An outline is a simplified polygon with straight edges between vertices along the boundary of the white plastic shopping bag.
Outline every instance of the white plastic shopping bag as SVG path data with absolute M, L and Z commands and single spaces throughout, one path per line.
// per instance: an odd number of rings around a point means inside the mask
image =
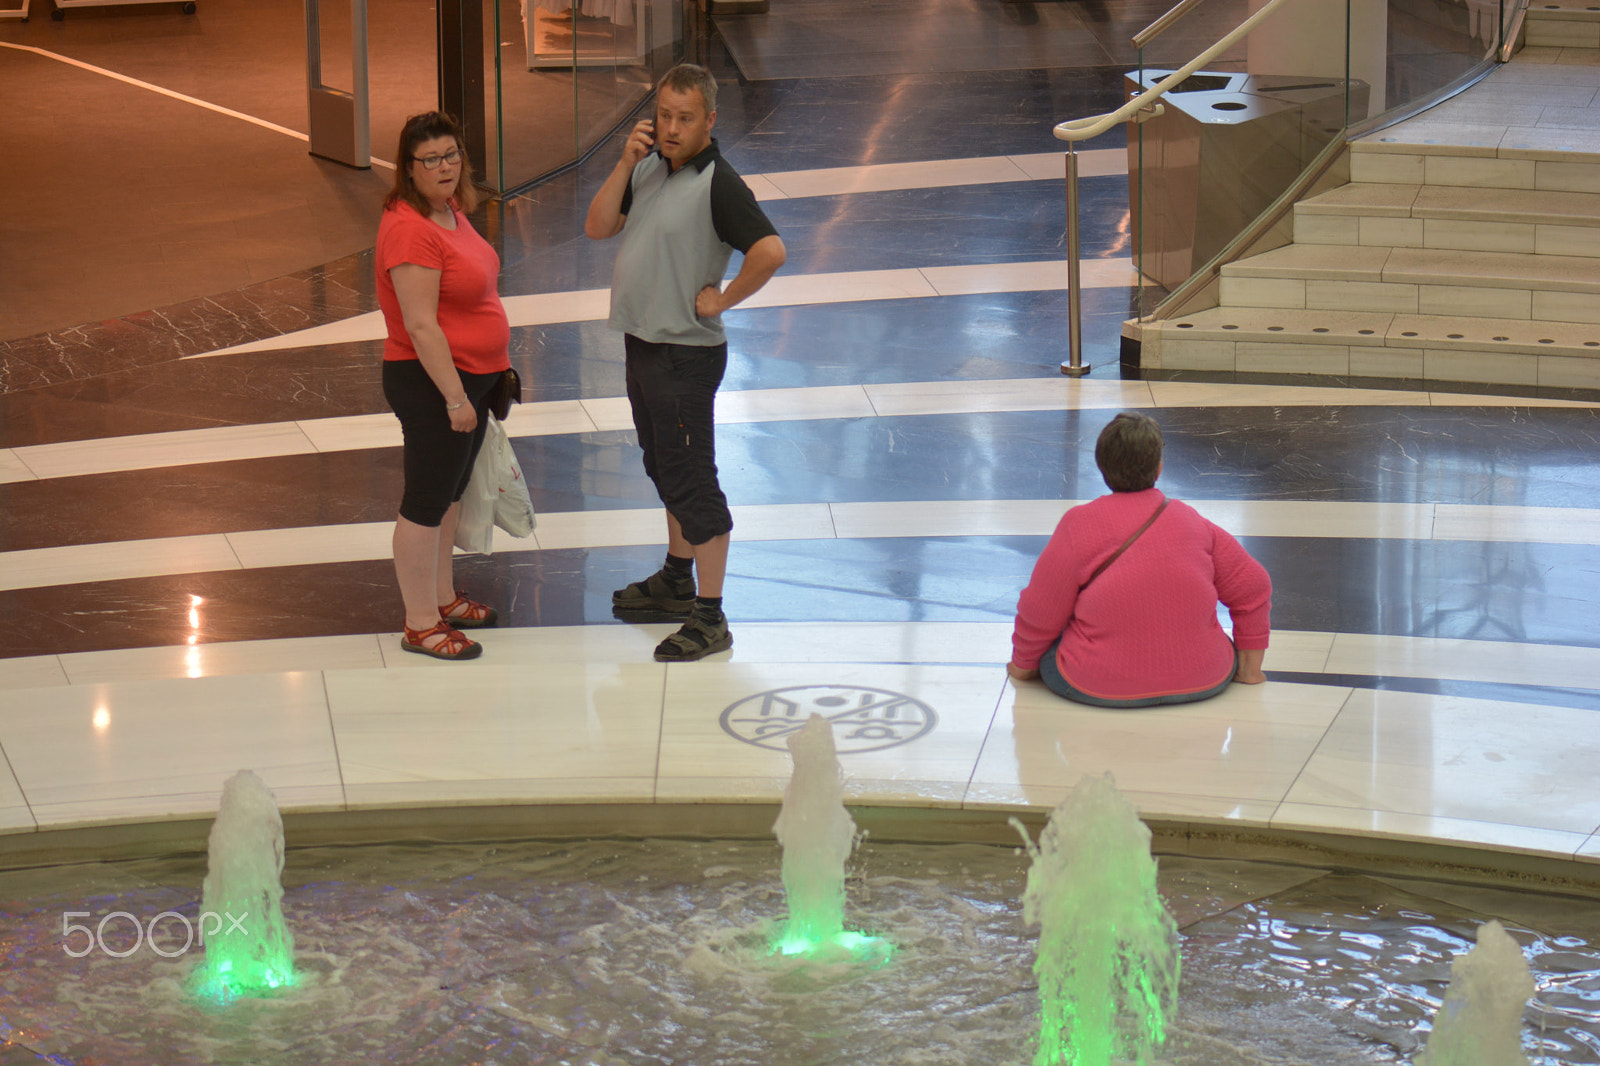
M 461 500 L 454 541 L 456 547 L 467 552 L 487 555 L 492 552 L 494 528 L 494 511 L 498 493 L 490 466 L 489 451 L 489 439 L 487 435 L 476 460 L 468 486 Z
M 501 423 L 489 414 L 488 418 L 484 438 L 466 491 L 462 499 L 455 539 L 456 546 L 467 552 L 489 555 L 492 551 L 493 531 L 496 524 L 518 538 L 531 535 L 535 522 L 533 506 L 508 436 Z
M 520 466 L 507 434 L 499 422 L 491 414 L 489 431 L 483 448 L 488 449 L 493 438 L 497 455 L 496 464 L 496 485 L 498 490 L 493 512 L 493 523 L 515 537 L 525 538 L 533 532 L 536 522 L 535 513 Z

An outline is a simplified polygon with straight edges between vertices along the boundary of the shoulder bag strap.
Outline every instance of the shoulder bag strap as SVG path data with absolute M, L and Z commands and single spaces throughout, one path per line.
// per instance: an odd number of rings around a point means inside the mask
M 1085 589 L 1141 536 L 1153 523 L 1167 506 L 1168 501 L 1165 497 L 1152 514 L 1114 553 L 1101 563 L 1079 589 L 1080 594 Z

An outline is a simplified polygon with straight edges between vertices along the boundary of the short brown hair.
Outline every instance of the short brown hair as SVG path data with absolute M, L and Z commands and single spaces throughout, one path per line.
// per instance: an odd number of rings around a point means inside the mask
M 462 154 L 461 171 L 453 201 L 462 212 L 470 213 L 479 203 L 477 190 L 472 181 L 472 165 L 466 150 L 464 131 L 454 118 L 442 112 L 432 111 L 411 116 L 406 121 L 401 131 L 395 161 L 396 174 L 393 185 L 384 202 L 385 210 L 401 201 L 409 204 L 426 218 L 431 212 L 433 207 L 417 188 L 411 177 L 409 166 L 419 145 L 440 137 L 453 137 Z
M 662 88 L 670 88 L 677 92 L 698 91 L 701 95 L 708 115 L 716 111 L 717 86 L 714 76 L 704 68 L 693 64 L 683 63 L 669 70 L 661 79 L 657 86 L 658 93 Z
M 1149 416 L 1132 412 L 1121 412 L 1100 432 L 1095 451 L 1096 462 L 1108 487 L 1115 492 L 1143 491 L 1154 486 L 1161 467 L 1163 440 L 1159 425 Z

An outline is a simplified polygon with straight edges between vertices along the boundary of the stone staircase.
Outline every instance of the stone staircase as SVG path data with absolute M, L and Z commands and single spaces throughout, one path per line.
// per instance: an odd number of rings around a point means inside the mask
M 1566 111 L 1600 97 L 1600 5 L 1569 3 L 1530 11 L 1526 49 L 1547 63 L 1540 71 L 1512 62 L 1446 105 L 1349 145 L 1349 182 L 1303 200 L 1294 207 L 1291 243 L 1225 265 L 1216 291 L 1216 306 L 1141 327 L 1144 367 L 1600 389 L 1600 101 L 1590 111 L 1596 126 Z M 1561 57 L 1591 38 L 1594 59 L 1581 63 L 1548 56 L 1559 47 Z M 1568 126 L 1540 125 L 1540 117 L 1554 106 Z

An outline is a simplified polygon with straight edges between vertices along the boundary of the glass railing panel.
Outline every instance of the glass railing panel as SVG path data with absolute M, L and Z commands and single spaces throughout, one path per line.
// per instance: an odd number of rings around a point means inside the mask
M 1166 95 L 1165 115 L 1128 127 L 1131 245 L 1141 280 L 1134 313 L 1145 317 L 1176 287 L 1211 276 L 1205 264 L 1246 233 L 1248 242 L 1269 229 L 1262 214 L 1293 188 L 1310 180 L 1305 169 L 1323 149 L 1360 123 L 1369 130 L 1430 105 L 1490 69 L 1502 43 L 1513 38 L 1519 4 L 1514 0 L 1292 0 Z M 1167 73 L 1186 64 L 1240 24 L 1239 0 L 1213 0 L 1186 15 L 1182 34 L 1176 27 L 1146 44 L 1125 80 L 1129 94 L 1146 93 Z M 1266 0 L 1250 0 L 1251 9 L 1260 10 Z
M 1453 3 L 1436 0 L 1388 0 L 1388 10 L 1386 50 L 1388 74 L 1385 98 L 1373 113 L 1402 109 L 1438 91 L 1479 65 L 1498 45 L 1503 36 L 1501 26 L 1506 11 L 1514 10 L 1516 5 L 1495 0 L 1459 0 Z
M 1317 155 L 1351 122 L 1367 117 L 1372 87 L 1366 78 L 1350 76 L 1348 4 L 1303 0 L 1284 6 L 1165 93 L 1162 114 L 1128 126 L 1130 207 L 1134 264 L 1141 278 L 1135 310 L 1141 318 L 1224 249 L 1294 183 Z M 1130 97 L 1141 95 L 1231 33 L 1251 13 L 1241 1 L 1221 0 L 1191 13 L 1196 23 L 1179 39 L 1176 29 L 1146 45 L 1124 83 Z
M 1529 5 L 1511 0 L 1497 0 L 1499 44 L 1503 50 L 1508 42 L 1513 42 L 1518 29 L 1519 15 L 1526 10 Z M 1500 54 L 1504 56 L 1504 51 Z

